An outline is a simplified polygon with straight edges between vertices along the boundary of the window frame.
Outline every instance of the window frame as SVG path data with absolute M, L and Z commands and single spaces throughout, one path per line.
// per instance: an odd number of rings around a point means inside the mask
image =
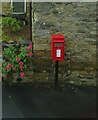
M 24 0 L 24 12 L 14 12 L 13 9 L 13 5 L 14 1 L 13 3 L 14 0 L 11 0 L 12 13 L 13 14 L 25 14 L 26 12 L 26 0 Z

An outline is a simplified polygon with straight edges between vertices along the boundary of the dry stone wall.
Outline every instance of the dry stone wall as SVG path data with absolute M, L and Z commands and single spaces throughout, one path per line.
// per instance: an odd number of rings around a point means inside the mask
M 64 83 L 69 83 L 81 85 L 87 84 L 88 85 L 96 85 L 96 3 L 92 2 L 80 2 L 82 3 L 76 2 L 70 3 L 64 2 L 66 3 L 34 3 L 33 6 L 33 32 L 34 52 L 34 81 L 47 82 L 54 82 L 54 75 L 55 63 L 51 61 L 50 50 L 51 35 L 54 34 L 58 34 L 60 33 L 64 35 L 66 43 L 65 48 L 65 61 L 59 63 L 59 82 Z

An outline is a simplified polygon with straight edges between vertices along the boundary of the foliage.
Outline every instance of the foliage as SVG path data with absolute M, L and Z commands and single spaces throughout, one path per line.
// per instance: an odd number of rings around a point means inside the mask
M 2 27 L 10 27 L 10 29 L 14 32 L 18 31 L 19 29 L 20 31 L 21 26 L 19 21 L 15 18 L 9 17 L 5 17 L 3 18 L 2 19 Z
M 8 35 L 4 34 L 3 30 L 2 32 L 2 40 L 4 41 L 8 41 L 12 38 Z
M 24 45 L 19 48 L 14 46 L 11 46 L 7 48 L 4 48 L 3 55 L 3 56 L 5 59 L 4 61 L 3 59 L 2 68 L 2 75 L 4 79 L 5 81 L 9 75 L 12 76 L 14 75 L 12 74 L 16 74 L 20 77 L 24 77 L 25 75 L 25 70 L 27 69 L 28 63 L 30 63 L 33 54 L 32 53 L 32 44 L 29 44 L 29 46 L 26 46 Z
M 2 39 L 3 41 L 7 41 L 11 40 L 11 36 L 7 33 L 5 32 L 7 29 L 8 33 L 10 30 L 11 34 L 13 31 L 14 33 L 19 31 L 21 28 L 21 23 L 15 18 L 8 17 L 4 17 L 3 19 L 2 17 L 2 29 L 3 27 L 2 35 Z

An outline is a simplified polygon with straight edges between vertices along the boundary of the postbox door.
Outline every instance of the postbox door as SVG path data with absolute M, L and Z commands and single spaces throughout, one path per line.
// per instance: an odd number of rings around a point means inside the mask
M 54 55 L 54 60 L 63 60 L 64 58 L 64 43 L 63 42 L 61 43 L 54 43 L 54 48 L 53 52 L 54 50 L 54 54 L 53 57 Z

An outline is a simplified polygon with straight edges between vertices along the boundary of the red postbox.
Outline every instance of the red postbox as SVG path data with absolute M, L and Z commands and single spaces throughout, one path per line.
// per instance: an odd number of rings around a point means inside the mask
M 55 61 L 64 61 L 64 53 L 65 55 L 64 50 L 64 42 L 65 44 L 64 36 L 62 35 L 52 35 L 51 40 L 51 52 L 52 60 Z

